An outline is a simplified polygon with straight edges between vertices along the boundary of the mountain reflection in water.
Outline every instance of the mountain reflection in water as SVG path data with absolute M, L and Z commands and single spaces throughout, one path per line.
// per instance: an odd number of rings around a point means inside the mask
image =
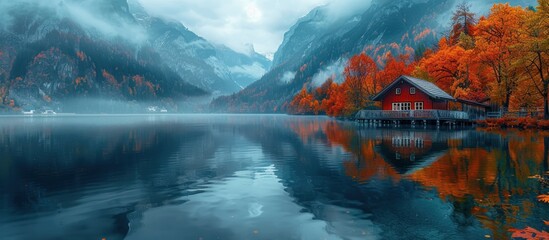
M 488 235 L 497 239 L 511 238 L 509 229 L 530 226 L 540 230 L 549 230 L 543 223 L 549 217 L 549 205 L 537 201 L 536 196 L 549 190 L 528 176 L 545 174 L 548 170 L 549 135 L 527 132 L 491 133 L 472 130 L 396 129 L 371 129 L 322 117 L 299 117 L 276 115 L 160 115 L 156 116 L 102 116 L 35 118 L 0 118 L 0 239 L 72 239 L 76 238 L 111 239 L 363 239 L 478 239 Z

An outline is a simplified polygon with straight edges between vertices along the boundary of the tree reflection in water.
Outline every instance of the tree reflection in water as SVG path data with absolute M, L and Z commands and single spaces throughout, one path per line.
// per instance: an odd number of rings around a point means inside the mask
M 0 237 L 28 239 L 35 238 L 49 239 L 72 238 L 144 239 L 161 234 L 167 238 L 208 238 L 241 239 L 256 236 L 268 238 L 419 239 L 478 239 L 488 234 L 497 239 L 511 238 L 509 229 L 529 226 L 541 231 L 548 229 L 543 222 L 549 215 L 549 204 L 538 201 L 537 195 L 549 192 L 537 180 L 528 177 L 548 172 L 548 134 L 527 132 L 485 132 L 473 130 L 415 129 L 394 128 L 374 129 L 322 117 L 299 117 L 275 115 L 175 115 L 171 116 L 89 117 L 49 118 L 0 119 Z
M 544 133 L 524 132 L 480 132 L 472 130 L 391 129 L 357 128 L 335 123 L 327 123 L 322 129 L 331 144 L 340 146 L 354 155 L 344 163 L 346 174 L 359 182 L 366 182 L 378 179 L 390 179 L 396 183 L 404 179 L 414 181 L 426 189 L 436 191 L 440 199 L 453 205 L 452 219 L 461 226 L 472 225 L 475 220 L 480 221 L 483 227 L 491 230 L 495 239 L 509 238 L 509 229 L 534 224 L 536 229 L 547 229 L 542 220 L 548 216 L 547 206 L 537 201 L 536 196 L 543 190 L 541 185 L 530 176 L 548 174 L 548 135 Z M 538 219 L 530 223 L 526 223 L 524 219 Z

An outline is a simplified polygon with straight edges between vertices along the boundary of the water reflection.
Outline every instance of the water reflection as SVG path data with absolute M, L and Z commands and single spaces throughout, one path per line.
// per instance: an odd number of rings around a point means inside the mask
M 471 130 L 389 129 L 371 129 L 320 117 L 306 117 L 239 115 L 92 116 L 53 118 L 5 118 L 0 120 L 0 238 L 33 239 L 93 238 L 122 239 L 255 239 L 414 239 L 419 238 L 478 239 L 488 235 L 497 239 L 510 238 L 509 229 L 528 226 L 548 231 L 542 221 L 549 216 L 549 205 L 538 202 L 535 197 L 546 190 L 530 175 L 543 175 L 548 169 L 548 137 L 538 133 L 490 133 Z
M 536 201 L 536 195 L 542 193 L 543 186 L 529 176 L 548 174 L 547 149 L 548 139 L 546 135 L 528 132 L 515 132 L 506 134 L 479 132 L 472 130 L 455 131 L 384 129 L 362 129 L 357 131 L 353 128 L 343 128 L 338 124 L 327 125 L 338 130 L 327 130 L 337 134 L 331 138 L 354 153 L 354 157 L 345 163 L 346 173 L 358 181 L 367 183 L 377 179 L 389 178 L 396 182 L 404 179 L 419 183 L 422 188 L 436 192 L 440 199 L 451 204 L 452 208 L 451 219 L 460 227 L 473 227 L 480 222 L 481 227 L 490 230 L 490 235 L 497 239 L 509 238 L 509 229 L 528 225 L 543 229 L 547 229 L 542 220 L 548 216 L 547 205 Z

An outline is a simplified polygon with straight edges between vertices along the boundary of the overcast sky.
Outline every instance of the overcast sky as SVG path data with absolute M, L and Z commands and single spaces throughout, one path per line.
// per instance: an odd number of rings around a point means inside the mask
M 332 0 L 225 0 L 221 1 L 217 0 L 138 0 L 149 13 L 156 16 L 162 16 L 177 20 L 181 22 L 192 31 L 212 42 L 224 44 L 238 51 L 245 51 L 247 43 L 252 43 L 256 51 L 263 54 L 274 53 L 282 41 L 284 33 L 301 17 L 305 15 L 312 9 L 317 6 L 323 5 Z

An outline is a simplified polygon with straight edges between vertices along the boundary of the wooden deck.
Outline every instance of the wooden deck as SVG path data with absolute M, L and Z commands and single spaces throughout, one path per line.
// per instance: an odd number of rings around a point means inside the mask
M 468 113 L 460 111 L 434 110 L 419 110 L 397 111 L 369 110 L 361 110 L 355 116 L 356 120 L 361 121 L 377 120 L 384 121 L 427 121 L 448 121 L 463 122 L 467 122 L 471 121 L 469 117 Z

